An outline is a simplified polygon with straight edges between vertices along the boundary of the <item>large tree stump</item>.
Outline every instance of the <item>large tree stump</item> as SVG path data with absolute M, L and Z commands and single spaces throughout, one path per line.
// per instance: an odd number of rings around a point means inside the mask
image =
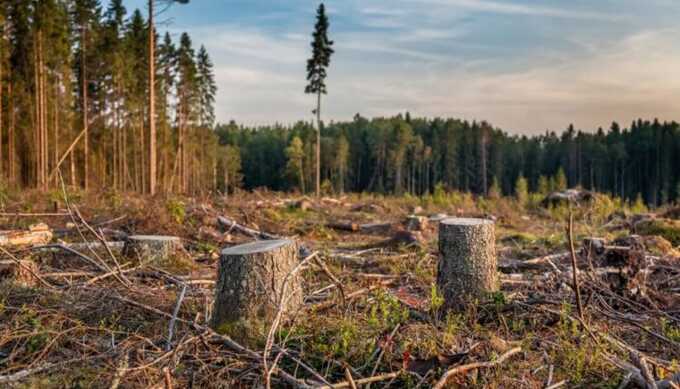
M 450 218 L 441 220 L 439 234 L 439 245 L 440 257 L 437 278 L 437 285 L 445 300 L 444 309 L 460 308 L 476 299 L 485 299 L 492 293 L 498 290 L 497 260 L 496 262 L 494 224 L 491 220 L 464 218 Z
M 141 261 L 158 262 L 164 262 L 173 257 L 179 254 L 182 247 L 181 239 L 179 237 L 169 236 L 141 235 L 131 235 L 126 240 L 124 248 L 124 255 L 130 258 L 137 259 Z
M 228 332 L 233 336 L 244 338 L 253 338 L 262 334 L 276 315 L 283 297 L 284 312 L 291 313 L 303 304 L 300 275 L 288 276 L 299 262 L 298 255 L 298 246 L 295 241 L 286 239 L 274 240 L 258 241 L 224 249 L 220 258 L 211 323 L 211 327 L 221 332 Z

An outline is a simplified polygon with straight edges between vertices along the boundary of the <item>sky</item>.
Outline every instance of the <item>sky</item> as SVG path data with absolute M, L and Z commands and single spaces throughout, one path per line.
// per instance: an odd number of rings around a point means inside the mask
M 533 134 L 564 129 L 572 122 L 578 129 L 593 130 L 600 126 L 607 128 L 614 120 L 626 125 L 636 118 L 680 119 L 680 0 L 330 0 L 326 2 L 330 20 L 329 36 L 335 43 L 327 82 L 329 94 L 323 98 L 322 112 L 323 120 L 350 120 L 357 112 L 366 117 L 391 116 L 408 110 L 412 116 L 447 117 L 487 121 L 511 133 Z M 304 94 L 307 58 L 311 55 L 310 43 L 318 0 L 193 0 L 187 5 L 175 5 L 159 16 L 159 31 L 169 30 L 176 41 L 183 30 L 189 32 L 197 48 L 205 45 L 214 63 L 218 91 L 216 110 L 218 121 L 235 120 L 246 125 L 287 124 L 300 120 L 311 120 L 316 97 Z M 145 6 L 146 0 L 127 0 L 128 11 Z

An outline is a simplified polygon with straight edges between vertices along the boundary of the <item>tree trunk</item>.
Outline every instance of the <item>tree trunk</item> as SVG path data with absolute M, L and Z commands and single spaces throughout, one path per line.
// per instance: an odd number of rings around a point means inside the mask
M 83 26 L 81 46 L 81 66 L 82 88 L 82 126 L 85 133 L 84 137 L 84 188 L 89 190 L 89 136 L 88 113 L 88 93 L 87 88 L 86 55 L 86 51 L 87 29 Z
M 54 123 L 53 136 L 54 134 L 53 143 L 54 143 L 53 148 L 54 149 L 53 156 L 53 168 L 56 168 L 58 162 L 59 156 L 59 144 L 58 142 L 60 134 L 59 133 L 59 87 L 61 83 L 58 77 L 55 84 L 54 99 Z M 54 182 L 54 186 L 58 188 L 58 182 L 55 176 Z
M 155 113 L 155 64 L 154 21 L 154 0 L 148 0 L 149 16 L 149 119 L 149 179 L 149 194 L 153 196 L 156 192 L 156 136 Z
M 33 44 L 33 69 L 34 73 L 33 78 L 33 96 L 34 100 L 33 123 L 33 134 L 34 140 L 33 144 L 35 152 L 34 159 L 34 165 L 32 170 L 34 174 L 35 183 L 35 187 L 42 188 L 42 182 L 41 178 L 42 168 L 41 164 L 42 160 L 41 145 L 42 147 L 42 140 L 41 117 L 42 119 L 41 109 L 39 65 L 38 47 L 39 35 L 39 30 L 34 37 Z
M 135 172 L 136 185 L 136 189 L 139 193 L 143 193 L 145 189 L 144 180 L 145 182 L 145 160 L 144 156 L 146 151 L 144 139 L 144 113 L 140 111 L 139 118 L 139 122 L 136 126 L 137 132 L 136 142 L 137 160 L 136 164 L 137 168 Z
M 8 86 L 9 110 L 9 119 L 8 150 L 8 164 L 9 178 L 10 184 L 14 187 L 16 181 L 15 158 L 15 129 L 16 119 L 14 99 L 13 84 L 10 82 Z
M 219 266 L 211 324 L 212 328 L 222 332 L 230 332 L 232 336 L 237 336 L 246 338 L 257 337 L 259 332 L 265 331 L 281 305 L 286 313 L 291 313 L 301 306 L 303 302 L 301 279 L 298 275 L 288 276 L 298 263 L 298 245 L 294 240 L 283 239 L 277 240 L 258 241 L 222 250 Z
M 3 149 L 3 86 L 3 73 L 2 60 L 4 56 L 4 52 L 0 51 L 0 180 L 4 182 L 5 173 L 3 160 L 4 156 Z M 0 30 L 0 45 L 4 43 L 4 26 Z M 0 46 L 0 50 L 2 47 Z
M 223 186 L 224 194 L 225 198 L 228 198 L 229 190 L 229 174 L 226 160 L 224 163 L 223 169 Z
M 47 178 L 48 160 L 48 125 L 47 88 L 46 73 L 45 68 L 42 32 L 39 35 L 38 49 L 39 59 L 40 95 L 40 111 L 41 115 L 40 119 L 41 139 L 42 143 L 40 148 L 41 152 L 41 168 L 40 175 L 43 190 L 46 190 L 48 186 Z
M 487 139 L 486 129 L 483 128 L 482 130 L 480 150 L 481 158 L 481 170 L 482 190 L 482 194 L 486 196 L 488 193 L 487 170 L 487 151 L 486 147 Z
M 458 309 L 477 299 L 482 300 L 488 298 L 489 294 L 498 290 L 497 260 L 496 262 L 494 222 L 488 220 L 478 219 L 454 218 L 444 220 L 440 223 L 439 240 L 440 261 L 438 266 L 437 283 L 439 290 L 443 295 L 445 302 L 444 309 Z
M 321 119 L 320 121 L 321 113 L 321 94 L 320 90 L 317 94 L 317 108 L 316 112 L 317 116 L 317 122 L 316 145 L 316 187 L 315 194 L 316 192 L 316 197 L 320 197 L 320 184 L 321 146 L 320 144 L 321 140 Z

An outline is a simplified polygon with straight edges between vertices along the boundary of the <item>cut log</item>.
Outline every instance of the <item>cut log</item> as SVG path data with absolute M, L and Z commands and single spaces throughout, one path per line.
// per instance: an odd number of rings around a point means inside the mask
M 38 281 L 34 275 L 38 273 L 38 267 L 35 262 L 28 260 L 19 260 L 20 264 L 12 260 L 0 260 L 0 280 L 10 280 L 14 283 L 26 287 L 35 287 Z
M 179 254 L 182 247 L 182 243 L 180 237 L 170 236 L 140 235 L 132 235 L 127 238 L 124 248 L 124 255 L 130 258 L 144 261 L 162 263 Z
M 385 233 L 390 231 L 392 227 L 392 223 L 388 222 L 378 222 L 376 223 L 369 223 L 360 225 L 360 231 L 363 233 L 370 234 L 374 233 L 379 234 Z
M 313 206 L 312 202 L 307 199 L 301 199 L 292 203 L 292 208 L 298 209 L 304 212 L 309 210 L 313 208 Z
M 476 299 L 487 299 L 491 293 L 498 291 L 499 286 L 495 248 L 495 225 L 491 220 L 464 218 L 452 218 L 443 220 L 440 224 L 439 241 L 440 260 L 438 266 L 437 285 L 445 300 L 444 309 L 457 309 L 462 307 Z
M 574 189 L 568 189 L 568 190 L 553 192 L 551 193 L 542 200 L 541 204 L 543 207 L 556 206 L 563 204 L 577 204 L 592 201 L 595 197 L 592 192 Z
M 368 204 L 361 204 L 353 206 L 351 209 L 352 212 L 377 213 L 379 213 L 383 212 L 383 208 L 380 206 L 376 204 L 366 203 Z
M 15 246 L 38 245 L 42 245 L 51 241 L 53 237 L 53 233 L 46 224 L 40 223 L 35 225 L 31 225 L 28 231 L 6 231 L 0 232 L 0 246 Z
M 303 302 L 300 275 L 288 276 L 298 263 L 298 244 L 293 240 L 281 239 L 253 242 L 224 249 L 220 258 L 211 325 L 216 331 L 228 333 L 232 336 L 248 340 L 263 334 L 271 320 L 276 316 L 280 303 L 284 310 L 284 314 L 295 311 Z
M 359 224 L 351 222 L 331 222 L 326 224 L 326 227 L 333 229 L 342 231 L 355 232 L 359 231 L 361 226 Z
M 325 227 L 337 230 L 351 232 L 358 232 L 368 234 L 382 234 L 386 233 L 390 231 L 392 227 L 392 223 L 388 222 L 370 223 L 363 224 L 359 224 L 352 222 L 348 222 L 341 221 L 337 222 L 328 222 Z

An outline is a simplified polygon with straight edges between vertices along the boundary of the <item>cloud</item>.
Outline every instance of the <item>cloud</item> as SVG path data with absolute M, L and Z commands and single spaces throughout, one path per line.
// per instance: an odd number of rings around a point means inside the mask
M 500 127 L 518 132 L 541 132 L 546 129 L 561 129 L 573 122 L 580 128 L 591 129 L 608 125 L 612 120 L 627 123 L 639 117 L 658 117 L 671 120 L 676 111 L 675 101 L 680 93 L 680 79 L 676 71 L 680 66 L 680 50 L 674 45 L 680 30 L 651 30 L 634 34 L 607 49 L 588 57 L 574 57 L 567 61 L 542 60 L 538 58 L 529 59 L 525 67 L 520 70 L 494 73 L 469 71 L 455 72 L 440 80 L 427 82 L 422 86 L 415 84 L 403 86 L 416 91 L 410 101 L 416 113 L 426 115 L 447 115 L 489 120 Z
M 566 9 L 524 4 L 509 2 L 505 2 L 481 0 L 419 0 L 419 2 L 445 6 L 450 7 L 456 7 L 475 11 L 508 14 L 512 14 L 540 16 L 575 19 L 602 20 L 614 21 L 623 19 L 620 16 L 609 14 L 595 12 L 581 11 L 575 11 Z

